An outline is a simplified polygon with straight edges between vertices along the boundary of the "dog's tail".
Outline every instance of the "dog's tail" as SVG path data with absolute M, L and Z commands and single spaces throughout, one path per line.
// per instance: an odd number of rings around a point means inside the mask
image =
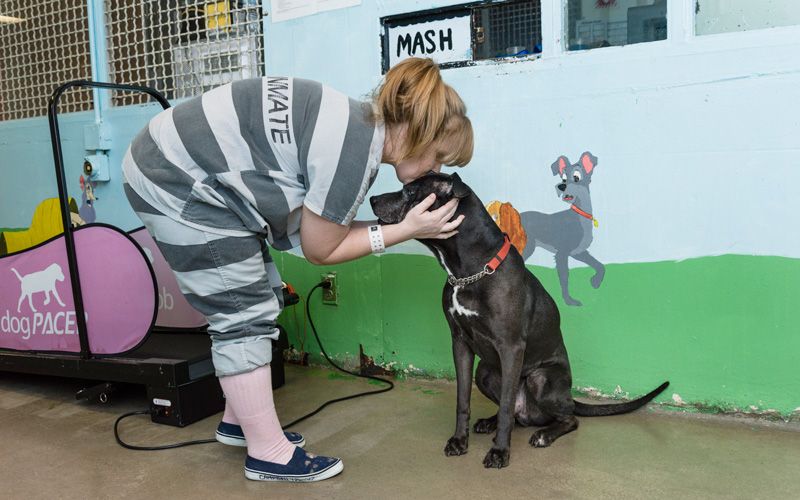
M 23 277 L 19 274 L 15 268 L 11 268 L 11 269 L 20 281 L 23 281 Z
M 667 380 L 657 388 L 645 395 L 637 399 L 623 403 L 601 404 L 585 404 L 574 400 L 575 406 L 574 414 L 578 416 L 585 416 L 589 417 L 598 416 L 606 416 L 617 415 L 631 412 L 642 407 L 652 400 L 668 387 L 669 383 Z

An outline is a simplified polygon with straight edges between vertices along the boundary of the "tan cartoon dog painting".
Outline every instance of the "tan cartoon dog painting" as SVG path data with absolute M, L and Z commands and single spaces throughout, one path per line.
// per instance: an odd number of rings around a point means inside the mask
M 493 201 L 485 205 L 487 210 L 495 222 L 503 232 L 508 235 L 512 243 L 520 254 L 522 254 L 527 243 L 527 235 L 521 223 L 521 219 L 518 211 L 509 203 L 503 203 L 499 201 Z

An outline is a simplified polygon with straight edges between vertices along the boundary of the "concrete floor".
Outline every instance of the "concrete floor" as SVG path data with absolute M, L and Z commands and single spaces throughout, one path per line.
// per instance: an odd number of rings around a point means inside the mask
M 472 435 L 469 454 L 448 459 L 441 451 L 454 426 L 455 384 L 412 380 L 399 383 L 393 392 L 338 404 L 296 427 L 307 439 L 310 452 L 342 456 L 346 467 L 341 476 L 315 484 L 279 484 L 250 482 L 243 477 L 244 450 L 215 443 L 167 451 L 151 452 L 128 451 L 115 444 L 112 427 L 117 414 L 145 407 L 144 392 L 132 387 L 118 394 L 110 405 L 101 406 L 74 401 L 74 392 L 83 385 L 78 381 L 0 373 L 0 497 L 5 499 L 64 498 L 195 498 L 415 498 L 576 498 L 609 499 L 696 498 L 800 498 L 800 432 L 792 428 L 734 419 L 692 417 L 644 410 L 631 415 L 581 420 L 581 428 L 546 449 L 532 449 L 527 442 L 532 430 L 519 427 L 513 432 L 511 466 L 501 470 L 485 470 L 480 463 L 492 441 L 487 435 Z M 317 407 L 323 400 L 376 387 L 326 370 L 287 367 L 287 385 L 275 392 L 279 414 L 286 422 Z M 180 429 L 153 424 L 144 416 L 131 418 L 122 425 L 122 437 L 133 444 L 149 445 L 212 437 L 219 415 Z M 473 419 L 493 413 L 493 405 L 475 391 L 473 398 Z

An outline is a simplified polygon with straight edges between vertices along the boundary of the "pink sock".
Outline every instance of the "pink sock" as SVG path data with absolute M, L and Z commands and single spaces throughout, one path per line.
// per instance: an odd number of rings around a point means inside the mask
M 226 398 L 226 405 L 230 407 L 238 419 L 247 441 L 248 455 L 256 459 L 286 465 L 297 447 L 287 440 L 280 425 L 276 412 L 272 395 L 271 370 L 269 364 L 247 373 L 218 378 Z
M 226 401 L 224 413 L 222 418 L 222 422 L 235 425 L 239 425 L 239 422 L 235 415 L 231 406 L 226 397 Z

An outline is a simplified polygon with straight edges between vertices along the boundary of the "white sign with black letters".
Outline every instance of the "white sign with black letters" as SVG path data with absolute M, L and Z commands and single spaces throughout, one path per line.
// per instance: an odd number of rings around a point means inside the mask
M 271 8 L 270 17 L 273 23 L 279 22 L 312 15 L 322 12 L 360 5 L 362 0 L 271 0 Z
M 389 67 L 409 57 L 430 57 L 439 64 L 472 60 L 470 15 L 461 16 L 401 26 L 389 27 L 388 32 L 388 45 Z

